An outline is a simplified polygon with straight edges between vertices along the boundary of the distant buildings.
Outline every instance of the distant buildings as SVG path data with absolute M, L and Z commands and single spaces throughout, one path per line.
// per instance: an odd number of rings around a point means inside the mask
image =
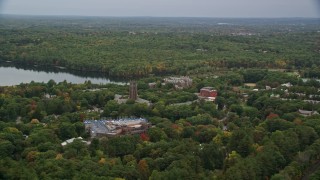
M 139 99 L 138 92 L 137 83 L 135 81 L 131 81 L 129 87 L 129 98 L 126 94 L 126 96 L 115 94 L 115 96 L 114 100 L 118 102 L 116 103 L 123 104 L 121 103 L 125 103 L 129 100 L 132 100 L 136 102 L 137 103 L 144 103 L 148 105 L 149 107 L 151 104 L 151 102 L 147 100 L 140 98 Z
M 90 142 L 84 141 L 82 137 L 77 137 L 79 138 L 72 138 L 65 141 L 61 143 L 62 146 L 66 146 L 66 145 L 71 143 L 75 140 L 77 139 L 82 141 L 84 143 L 88 145 L 90 144 Z
M 165 84 L 173 84 L 176 90 L 177 89 L 182 89 L 187 88 L 192 86 L 192 79 L 187 76 L 183 76 L 181 77 L 173 77 L 165 78 L 164 81 Z
M 218 94 L 217 90 L 216 90 L 212 87 L 202 87 L 204 88 L 200 89 L 200 92 L 198 97 L 201 99 L 204 99 L 208 101 L 215 101 L 216 98 Z
M 163 79 L 163 83 L 160 84 L 163 86 L 168 84 L 172 84 L 173 85 L 175 89 L 179 90 L 191 87 L 193 82 L 193 81 L 190 77 L 186 76 L 182 76 L 180 77 L 171 77 L 165 78 Z M 155 82 L 151 82 L 153 83 L 148 83 L 149 87 L 149 88 L 153 89 L 157 87 L 157 83 Z
M 314 100 L 302 100 L 305 102 L 313 104 L 320 104 L 320 101 Z
M 267 90 L 271 90 L 273 89 L 269 86 L 266 86 L 265 89 Z
M 52 95 L 47 93 L 46 94 L 45 93 L 43 97 L 46 99 L 52 99 L 56 97 L 56 95 Z
M 271 93 L 270 98 L 280 98 L 280 95 L 278 94 L 272 94 Z
M 244 83 L 244 86 L 250 88 L 255 88 L 257 86 L 256 83 Z
M 110 120 L 88 120 L 84 121 L 85 126 L 86 130 L 88 130 L 89 131 L 92 138 L 97 137 L 113 137 L 128 134 L 139 134 L 143 133 L 147 131 L 147 129 L 151 127 L 151 125 L 146 119 L 142 118 L 122 118 L 124 119 Z
M 287 83 L 281 84 L 281 86 L 288 87 L 288 88 L 294 86 L 289 82 Z
M 304 116 L 308 117 L 306 116 L 310 116 L 318 114 L 320 114 L 316 111 L 311 111 L 303 110 L 299 109 L 298 111 L 300 115 Z
M 150 83 L 148 84 L 149 88 L 153 89 L 156 88 L 157 84 L 158 83 L 152 82 L 154 83 Z
M 242 93 L 242 96 L 245 100 L 248 99 L 249 95 L 246 93 Z

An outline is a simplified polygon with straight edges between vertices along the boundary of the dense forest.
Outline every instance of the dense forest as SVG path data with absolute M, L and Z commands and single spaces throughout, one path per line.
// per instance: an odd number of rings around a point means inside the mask
M 139 97 L 147 100 L 151 104 L 130 100 L 121 103 L 116 99 L 118 95 L 127 97 L 129 93 L 128 84 L 94 84 L 88 81 L 82 84 L 73 84 L 67 81 L 59 82 L 54 81 L 23 83 L 12 86 L 0 86 L 0 179 L 149 179 L 153 180 L 202 179 L 270 179 L 275 180 L 298 179 L 320 179 L 320 73 L 319 62 L 320 44 L 319 19 L 238 19 L 186 18 L 156 18 L 40 17 L 0 16 L 0 61 L 9 66 L 29 67 L 43 69 L 57 67 L 78 73 L 97 72 L 103 75 L 126 78 L 136 78 Z M 93 138 L 83 122 L 87 120 L 116 119 L 121 117 L 143 117 L 151 123 L 151 127 L 144 133 L 111 137 Z M 164 77 L 188 75 L 192 80 L 192 85 L 180 89 L 169 83 L 164 83 Z M 197 96 L 203 87 L 212 87 L 219 93 L 214 101 L 207 101 Z M 62 142 L 78 137 L 83 137 L 65 145 Z
M 65 67 L 72 70 L 101 72 L 109 76 L 124 77 L 139 77 L 154 74 L 187 74 L 191 71 L 197 71 L 204 67 L 208 67 L 213 70 L 229 68 L 264 68 L 299 69 L 319 65 L 320 41 L 319 25 L 317 19 L 226 19 L 196 18 L 126 18 L 50 17 L 30 17 L 2 16 L 0 23 L 0 61 L 12 61 L 16 64 L 44 66 L 56 66 Z
M 320 104 L 312 104 L 303 100 L 311 98 L 315 101 L 319 96 L 320 81 L 310 80 L 305 82 L 289 73 L 268 71 L 247 70 L 217 77 L 194 78 L 192 87 L 182 90 L 177 90 L 172 86 L 161 84 L 162 78 L 146 78 L 138 81 L 139 96 L 152 101 L 152 106 L 128 100 L 125 104 L 119 104 L 114 99 L 115 94 L 128 95 L 128 85 L 96 85 L 89 82 L 82 84 L 73 84 L 66 82 L 31 83 L 0 88 L 0 165 L 0 179 L 276 179 L 297 179 L 306 178 L 319 179 L 320 145 L 320 115 L 306 116 L 299 114 L 299 109 L 320 111 Z M 105 117 L 132 117 L 146 117 L 154 125 L 147 132 L 139 135 L 128 135 L 110 138 L 91 139 L 83 124 L 85 119 L 99 119 Z M 215 102 L 195 101 L 194 93 L 204 86 L 212 86 L 217 88 L 219 95 Z M 79 139 L 65 146 L 61 146 L 62 141 L 79 136 L 91 142 L 90 146 Z M 253 82 L 253 76 L 260 91 L 255 91 L 243 83 Z M 149 88 L 148 82 L 159 82 L 155 88 Z M 290 82 L 294 85 L 288 89 L 280 84 Z M 304 93 L 307 97 L 295 96 L 296 93 Z M 176 104 L 191 101 L 191 104 Z M 273 89 L 263 89 L 270 85 Z M 242 95 L 248 93 L 248 98 Z M 254 77 L 258 73 L 260 77 Z

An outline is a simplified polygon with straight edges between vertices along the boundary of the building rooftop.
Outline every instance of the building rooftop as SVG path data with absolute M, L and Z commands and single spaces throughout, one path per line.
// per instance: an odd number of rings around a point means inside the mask
M 205 90 L 216 91 L 216 89 L 212 87 L 204 87 L 202 88 L 201 89 L 201 90 Z
M 72 138 L 65 141 L 61 143 L 62 146 L 66 146 L 66 145 L 71 143 L 75 140 L 77 139 L 82 140 L 82 142 L 86 143 L 88 146 L 90 143 L 91 142 L 84 141 L 82 137 L 78 137 L 76 138 Z
M 128 128 L 137 129 L 141 128 L 141 132 L 144 128 L 143 125 L 149 125 L 148 121 L 144 118 L 119 118 L 119 119 L 99 120 L 86 120 L 84 121 L 85 127 L 89 130 L 92 137 L 94 137 L 103 135 L 112 136 L 117 135 L 123 133 L 124 128 Z
M 181 89 L 192 86 L 192 79 L 190 77 L 186 76 L 181 76 L 183 77 L 169 77 L 164 79 L 165 84 L 166 83 L 169 83 L 174 84 L 176 89 Z
M 281 86 L 288 87 L 292 87 L 293 85 L 289 82 L 287 83 L 281 84 Z
M 309 116 L 319 114 L 317 111 L 311 111 L 299 109 L 298 111 L 301 115 L 305 116 Z

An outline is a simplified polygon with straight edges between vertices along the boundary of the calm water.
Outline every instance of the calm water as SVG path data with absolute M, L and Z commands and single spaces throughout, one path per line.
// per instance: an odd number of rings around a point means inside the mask
M 92 83 L 97 84 L 106 84 L 110 83 L 117 84 L 125 84 L 125 82 L 123 81 L 113 81 L 107 78 L 103 77 L 87 77 L 79 75 L 75 75 L 65 72 L 49 72 L 32 70 L 20 69 L 13 67 L 0 67 L 0 86 L 6 86 L 17 85 L 21 83 L 30 83 L 31 81 L 38 82 L 47 82 L 51 79 L 55 81 L 56 82 L 61 82 L 65 80 L 68 82 L 75 83 L 83 83 L 86 81 L 90 80 Z

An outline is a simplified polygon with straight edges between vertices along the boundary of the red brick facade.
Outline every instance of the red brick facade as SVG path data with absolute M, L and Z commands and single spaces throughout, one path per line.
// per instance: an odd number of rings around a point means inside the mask
M 200 96 L 205 97 L 217 97 L 218 93 L 217 91 L 211 88 L 202 88 L 200 91 Z

